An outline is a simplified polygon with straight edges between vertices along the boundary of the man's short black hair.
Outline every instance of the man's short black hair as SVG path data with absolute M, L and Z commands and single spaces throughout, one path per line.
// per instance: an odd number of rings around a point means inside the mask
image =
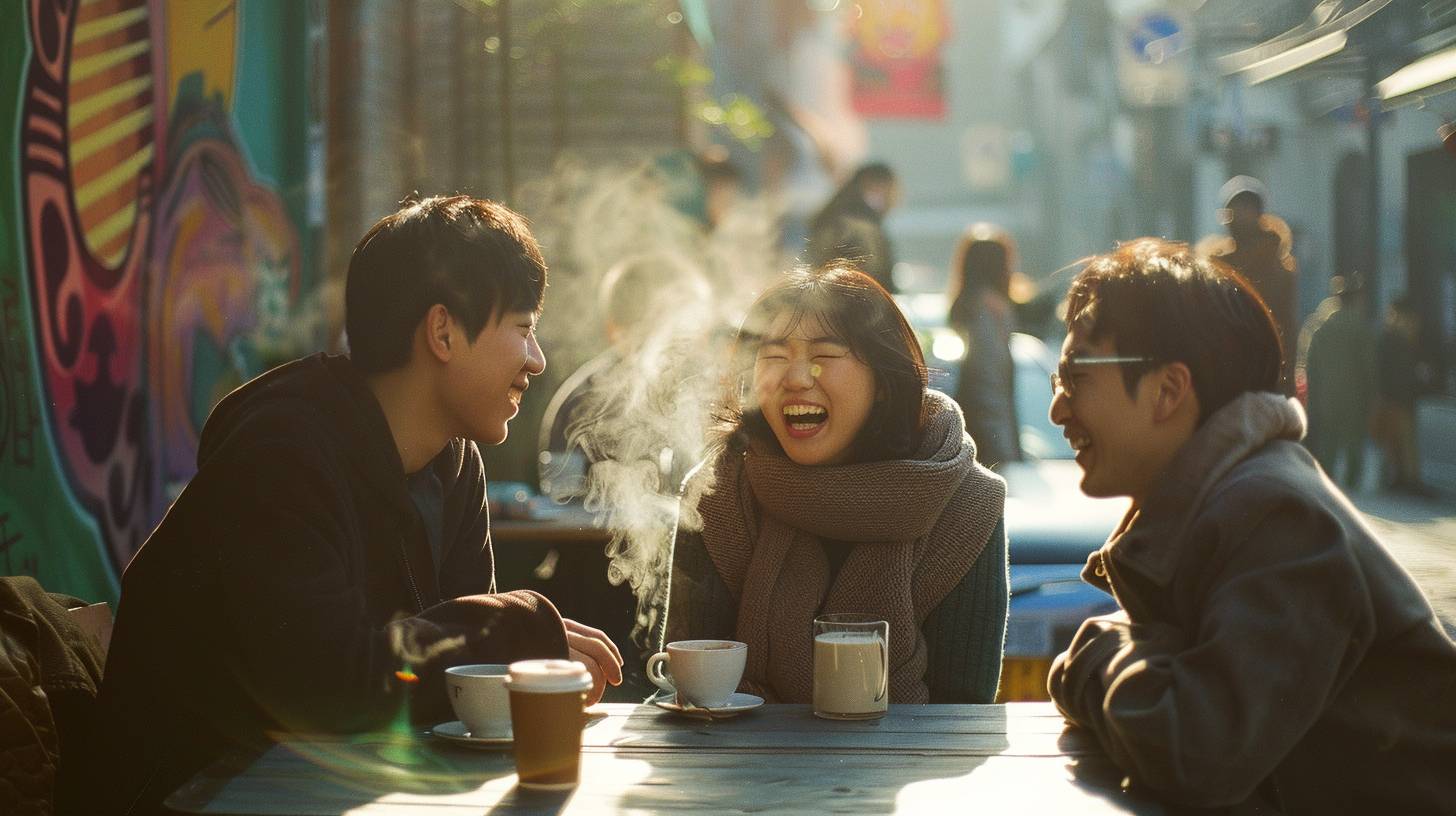
M 500 203 L 460 195 L 431 197 L 405 204 L 400 210 L 379 220 L 357 244 L 349 265 L 345 289 L 345 323 L 352 361 L 366 374 L 393 370 L 409 363 L 414 331 L 433 304 L 443 304 L 455 320 L 460 322 L 472 342 L 490 322 L 511 311 L 539 312 L 544 295 L 547 271 L 543 256 L 524 218 Z
M 1279 391 L 1283 357 L 1279 334 L 1268 308 L 1249 282 L 1221 261 L 1194 254 L 1186 244 L 1144 237 L 1121 245 L 1115 251 L 1092 259 L 1073 282 L 1068 294 L 1067 327 L 1082 326 L 1093 343 L 1111 337 L 1118 355 L 1150 357 L 1156 362 L 1123 366 L 1124 380 L 1129 394 L 1133 394 L 1141 377 L 1159 363 L 1182 362 L 1189 368 L 1200 406 L 1199 423 L 1244 391 Z

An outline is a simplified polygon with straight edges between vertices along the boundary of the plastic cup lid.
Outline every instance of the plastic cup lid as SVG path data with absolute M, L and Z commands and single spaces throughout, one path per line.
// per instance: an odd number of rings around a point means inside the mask
M 523 692 L 542 693 L 583 691 L 591 688 L 593 683 L 589 670 L 582 662 L 556 659 L 539 659 L 514 662 L 509 667 L 510 677 L 506 684 L 509 689 Z

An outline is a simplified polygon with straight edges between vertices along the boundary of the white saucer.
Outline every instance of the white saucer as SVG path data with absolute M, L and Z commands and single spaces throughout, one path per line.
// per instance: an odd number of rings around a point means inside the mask
M 482 737 L 472 736 L 462 721 L 457 720 L 439 724 L 430 729 L 430 733 L 439 738 L 455 743 L 478 748 L 497 748 L 508 747 L 513 744 L 513 737 L 509 735 L 502 736 Z
M 723 705 L 710 708 L 692 707 L 685 708 L 678 704 L 676 695 L 666 696 L 652 700 L 653 704 L 665 710 L 685 715 L 711 719 L 731 717 L 756 708 L 764 704 L 763 698 L 749 693 L 733 693 Z

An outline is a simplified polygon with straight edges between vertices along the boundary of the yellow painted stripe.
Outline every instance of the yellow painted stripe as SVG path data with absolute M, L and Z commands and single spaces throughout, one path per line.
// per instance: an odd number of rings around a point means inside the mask
M 77 25 L 73 39 L 74 44 L 80 44 L 88 41 L 126 28 L 147 18 L 149 9 L 143 4 L 128 10 L 102 17 Z
M 147 74 L 119 84 L 79 101 L 74 101 L 69 110 L 70 127 L 74 129 L 98 113 L 125 99 L 139 95 L 151 87 L 151 75 Z
M 72 62 L 69 79 L 74 84 L 116 66 L 150 50 L 151 46 L 150 40 L 141 40 L 89 57 Z
M 122 118 L 93 134 L 72 144 L 70 154 L 72 164 L 78 164 L 105 147 L 138 131 L 150 123 L 152 112 L 152 106 L 148 105 Z
M 101 257 L 102 261 L 106 267 L 115 269 L 125 259 L 127 251 L 130 246 L 130 234 L 122 233 L 106 247 L 99 247 L 94 250 L 95 254 Z M 110 248 L 115 245 L 115 249 Z
M 88 245 L 95 248 L 105 247 L 107 243 L 130 228 L 135 219 L 136 201 L 131 201 L 123 208 L 106 220 L 85 232 Z
M 83 209 L 135 178 L 136 172 L 152 159 L 154 149 L 152 144 L 147 144 L 130 157 L 102 175 L 84 185 L 77 190 L 75 195 L 77 208 Z

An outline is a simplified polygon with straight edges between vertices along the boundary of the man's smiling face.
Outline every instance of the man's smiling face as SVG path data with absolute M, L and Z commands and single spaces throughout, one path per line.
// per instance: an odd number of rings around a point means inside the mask
M 473 341 L 466 341 L 458 323 L 452 328 L 452 344 L 458 344 L 449 364 L 444 383 L 446 408 L 457 428 L 463 429 L 462 435 L 482 445 L 495 445 L 504 441 L 508 433 L 508 423 L 518 411 L 523 392 L 529 387 L 530 377 L 541 374 L 545 367 L 545 359 L 535 336 L 536 314 L 524 311 L 507 311 L 488 324 Z
M 1083 472 L 1082 491 L 1092 497 L 1143 496 L 1158 470 L 1149 465 L 1165 459 L 1151 448 L 1157 444 L 1153 425 L 1154 377 L 1141 377 L 1132 395 L 1126 389 L 1122 366 L 1117 364 L 1077 367 L 1076 359 L 1116 356 L 1118 352 L 1111 337 L 1095 341 L 1089 340 L 1083 324 L 1072 327 L 1063 345 L 1062 358 L 1068 381 L 1054 393 L 1049 411 L 1050 420 L 1064 429 L 1064 434 L 1076 453 L 1076 461 Z

